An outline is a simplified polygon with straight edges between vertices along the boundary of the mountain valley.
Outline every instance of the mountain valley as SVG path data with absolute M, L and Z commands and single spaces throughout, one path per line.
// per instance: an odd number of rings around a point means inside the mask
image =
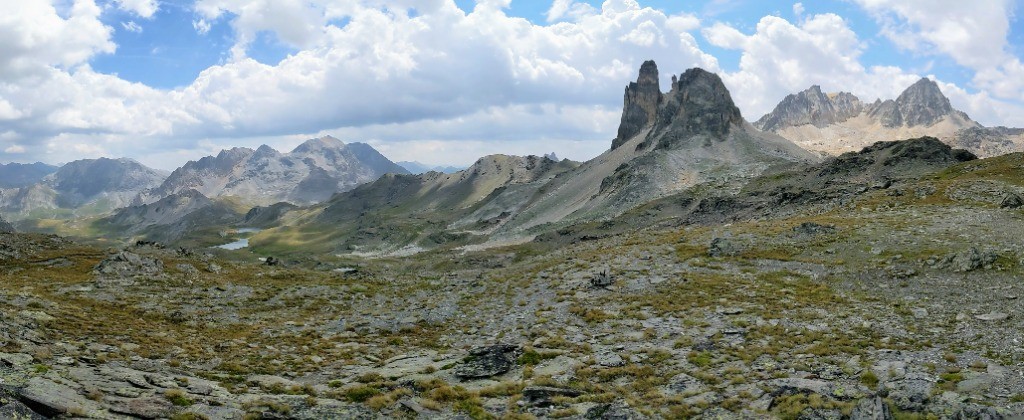
M 284 154 L 270 147 L 234 148 L 194 161 L 168 174 L 127 159 L 82 160 L 59 167 L 21 168 L 0 193 L 0 418 L 319 419 L 325 418 L 820 419 L 1003 419 L 1024 417 L 1024 284 L 1024 156 L 1021 129 L 983 127 L 952 107 L 935 82 L 923 78 L 894 100 L 864 103 L 850 93 L 826 94 L 817 86 L 788 97 L 754 124 L 745 119 L 719 75 L 695 67 L 672 77 L 666 93 L 656 63 L 647 61 L 624 90 L 622 116 L 608 150 L 585 163 L 545 156 L 490 155 L 457 172 L 392 162 L 366 144 L 317 137 Z

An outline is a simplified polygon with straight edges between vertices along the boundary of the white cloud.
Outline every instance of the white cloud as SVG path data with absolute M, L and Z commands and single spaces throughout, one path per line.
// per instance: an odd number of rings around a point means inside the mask
M 159 4 L 157 0 L 115 0 L 115 2 L 120 9 L 133 13 L 141 17 L 149 19 L 159 10 Z
M 0 1 L 0 55 L 0 79 L 8 82 L 35 75 L 50 66 L 72 67 L 83 63 L 98 53 L 113 53 L 116 47 L 110 38 L 112 30 L 98 19 L 102 11 L 93 0 L 75 0 L 65 17 L 60 16 L 51 1 Z
M 136 33 L 142 33 L 143 30 L 142 27 L 132 20 L 128 22 L 122 22 L 121 24 L 124 29 L 129 32 Z
M 898 46 L 909 51 L 948 55 L 961 65 L 976 71 L 973 82 L 980 88 L 1000 97 L 1024 101 L 1024 66 L 1019 58 L 1009 52 L 1007 39 L 1015 4 L 1013 0 L 992 0 L 980 2 L 970 2 L 955 0 L 854 0 L 873 15 L 883 28 L 881 32 Z
M 546 13 L 546 18 L 548 22 L 553 22 L 568 18 L 577 19 L 583 16 L 595 14 L 597 12 L 592 6 L 586 3 L 581 3 L 574 0 L 554 0 L 552 5 Z
M 722 75 L 747 120 L 756 120 L 769 111 L 788 94 L 801 91 L 817 83 L 826 91 L 849 91 L 868 103 L 878 98 L 887 99 L 893 98 L 922 76 L 891 65 L 866 67 L 860 61 L 860 57 L 866 47 L 843 19 L 833 14 L 806 16 L 797 25 L 776 16 L 766 16 L 758 22 L 755 33 L 747 35 L 726 24 L 717 23 L 703 30 L 703 34 L 713 45 L 741 51 L 740 70 Z M 942 88 L 954 105 L 984 124 L 1024 125 L 1024 114 L 1020 106 L 998 100 L 986 93 L 971 94 L 961 88 L 949 83 L 942 83 Z
M 25 147 L 16 144 L 8 147 L 4 149 L 4 153 L 11 154 L 22 154 L 26 152 L 26 151 Z
M 665 79 L 694 65 L 717 71 L 717 60 L 701 51 L 689 31 L 699 26 L 699 20 L 690 15 L 671 15 L 627 1 L 610 0 L 598 12 L 576 15 L 573 21 L 543 26 L 505 15 L 506 0 L 481 2 L 468 14 L 449 1 L 367 0 L 356 3 L 341 0 L 285 1 L 199 0 L 195 27 L 202 32 L 219 19 L 231 25 L 239 35 L 233 59 L 205 70 L 188 86 L 167 92 L 95 72 L 81 63 L 104 50 L 89 49 L 71 67 L 43 59 L 32 78 L 16 84 L 0 84 L 0 95 L 20 113 L 7 126 L 33 141 L 25 144 L 30 153 L 49 153 L 49 161 L 69 160 L 69 153 L 115 153 L 178 156 L 166 150 L 194 150 L 202 140 L 230 145 L 245 142 L 245 138 L 268 138 L 333 129 L 354 141 L 377 138 L 393 142 L 421 139 L 431 130 L 441 138 L 508 144 L 516 142 L 585 140 L 594 142 L 589 151 L 606 148 L 617 124 L 623 86 L 636 77 L 637 68 L 645 59 L 657 59 Z M 300 50 L 275 65 L 262 64 L 247 57 L 247 40 L 265 30 Z M 109 29 L 100 25 L 99 40 L 109 44 Z M 560 155 L 579 156 L 570 150 L 556 150 Z M 490 122 L 491 126 L 466 122 L 473 119 Z
M 792 7 L 792 10 L 794 15 L 799 18 L 803 15 L 805 11 L 805 7 L 802 3 L 798 2 L 799 3 L 795 3 Z
M 548 15 L 559 22 L 544 26 L 506 15 L 509 0 L 480 1 L 471 12 L 460 10 L 452 0 L 197 0 L 194 27 L 203 34 L 216 24 L 231 25 L 236 39 L 231 59 L 202 71 L 190 85 L 172 90 L 155 89 L 92 70 L 87 63 L 95 55 L 114 52 L 110 27 L 103 25 L 95 0 L 76 0 L 72 7 L 61 11 L 43 0 L 15 8 L 0 2 L 0 101 L 2 129 L 13 134 L 7 143 L 23 146 L 26 155 L 53 162 L 103 154 L 127 155 L 164 168 L 229 145 L 292 144 L 314 134 L 334 134 L 347 141 L 371 141 L 398 160 L 432 153 L 429 162 L 470 162 L 481 153 L 555 153 L 580 160 L 607 148 L 618 121 L 623 86 L 634 78 L 642 60 L 657 60 L 665 87 L 670 76 L 697 65 L 721 73 L 717 60 L 702 50 L 690 32 L 701 28 L 701 20 L 689 14 L 668 15 L 630 0 L 607 0 L 596 10 L 580 1 L 553 1 Z M 802 16 L 796 24 L 772 15 L 761 19 L 752 35 L 718 22 L 701 31 L 713 45 L 741 51 L 740 69 L 722 75 L 748 120 L 758 118 L 787 94 L 820 83 L 827 90 L 851 90 L 866 100 L 893 97 L 920 76 L 897 67 L 864 67 L 859 58 L 867 47 L 838 15 Z M 1018 108 L 1004 107 L 992 94 L 969 93 L 947 83 L 942 86 L 955 104 L 983 122 L 1009 124 L 1022 118 Z M 267 32 L 296 51 L 272 66 L 249 58 L 249 43 Z M 977 78 L 992 86 L 1007 82 L 1000 73 L 979 72 Z M 996 69 L 1005 73 L 1024 73 L 1024 69 L 1010 65 Z

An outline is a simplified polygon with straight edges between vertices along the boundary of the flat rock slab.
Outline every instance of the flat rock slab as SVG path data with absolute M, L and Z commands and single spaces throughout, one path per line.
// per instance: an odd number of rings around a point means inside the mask
M 975 316 L 976 319 L 984 321 L 997 321 L 1004 320 L 1009 318 L 1009 314 L 1000 312 L 992 312 Z
M 96 416 L 100 411 L 97 403 L 87 399 L 70 387 L 39 377 L 34 377 L 29 380 L 26 385 L 20 392 L 22 401 L 28 406 L 41 414 L 51 417 L 71 412 L 88 416 Z
M 165 418 L 171 416 L 175 410 L 175 406 L 165 398 L 157 396 L 129 399 L 110 399 L 107 401 L 109 405 L 109 410 L 116 413 L 124 414 L 145 419 L 150 419 Z

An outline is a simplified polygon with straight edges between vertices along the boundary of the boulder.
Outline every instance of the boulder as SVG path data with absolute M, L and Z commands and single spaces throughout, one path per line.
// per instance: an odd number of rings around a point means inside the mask
M 714 238 L 709 247 L 708 255 L 712 257 L 717 257 L 734 256 L 740 253 L 740 248 L 732 241 L 726 238 Z
M 526 386 L 522 392 L 523 398 L 528 405 L 540 407 L 546 407 L 552 405 L 554 398 L 559 396 L 572 398 L 582 395 L 581 391 L 573 389 L 553 387 L 543 386 Z
M 0 407 L 0 419 L 19 420 L 46 420 L 47 418 L 39 414 L 20 402 L 16 401 Z
M 1011 192 L 1005 195 L 1000 204 L 1000 208 L 1005 208 L 1016 209 L 1024 206 L 1024 199 L 1019 195 L 1015 193 Z
M 163 262 L 157 259 L 140 255 L 126 251 L 122 251 L 105 259 L 98 264 L 93 271 L 97 276 L 100 283 L 104 280 L 129 280 L 141 277 L 146 277 L 150 278 L 155 277 L 162 276 L 164 272 L 164 267 Z
M 518 346 L 507 344 L 497 344 L 489 346 L 472 349 L 469 356 L 462 361 L 454 370 L 455 376 L 463 380 L 486 378 L 506 373 L 514 367 L 521 351 Z
M 880 397 L 876 397 L 864 398 L 859 401 L 850 415 L 850 420 L 892 420 L 893 416 L 888 407 Z

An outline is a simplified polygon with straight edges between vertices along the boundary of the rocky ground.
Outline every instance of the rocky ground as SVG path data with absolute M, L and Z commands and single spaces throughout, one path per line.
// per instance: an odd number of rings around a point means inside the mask
M 727 224 L 661 225 L 602 239 L 586 238 L 558 247 L 536 243 L 469 253 L 449 249 L 389 260 L 328 257 L 293 260 L 259 259 L 245 251 L 218 253 L 142 244 L 106 249 L 53 236 L 0 233 L 0 418 L 604 418 L 997 419 L 1024 415 L 1024 351 L 1021 347 L 1024 250 L 1019 156 L 994 163 L 977 160 L 941 174 L 861 192 L 835 206 Z

